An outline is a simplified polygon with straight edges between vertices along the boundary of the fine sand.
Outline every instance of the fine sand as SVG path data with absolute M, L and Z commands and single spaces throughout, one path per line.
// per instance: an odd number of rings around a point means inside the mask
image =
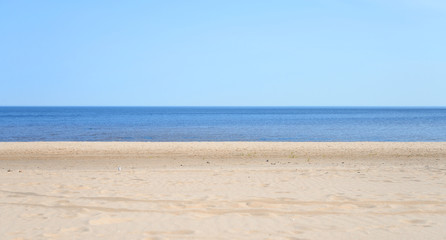
M 446 239 L 446 143 L 304 143 L 232 142 L 139 143 L 117 142 L 98 143 L 84 142 L 34 142 L 30 143 L 0 143 L 0 239 L 294 239 Z

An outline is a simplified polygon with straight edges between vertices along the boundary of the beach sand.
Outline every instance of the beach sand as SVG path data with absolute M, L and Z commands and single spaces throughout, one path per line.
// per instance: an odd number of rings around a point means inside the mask
M 34 142 L 30 143 L 0 143 L 0 239 L 271 239 L 446 239 L 446 143 L 305 143 L 235 142 L 133 143 L 123 142 Z

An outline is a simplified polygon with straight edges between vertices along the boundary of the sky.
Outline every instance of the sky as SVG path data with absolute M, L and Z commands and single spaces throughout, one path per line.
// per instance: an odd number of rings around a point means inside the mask
M 43 1 L 0 0 L 0 106 L 401 106 L 446 106 L 446 2 L 442 0 L 257 0 L 226 0 L 101 1 Z

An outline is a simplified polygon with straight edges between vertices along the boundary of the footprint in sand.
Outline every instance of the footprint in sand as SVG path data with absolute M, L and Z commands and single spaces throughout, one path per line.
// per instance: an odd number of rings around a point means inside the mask
M 425 220 L 417 219 L 412 219 L 410 220 L 403 220 L 404 223 L 419 225 L 427 223 L 426 222 Z

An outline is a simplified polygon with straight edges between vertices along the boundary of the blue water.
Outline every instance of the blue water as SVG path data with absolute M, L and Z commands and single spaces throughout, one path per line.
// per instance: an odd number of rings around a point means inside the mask
M 397 108 L 311 107 L 0 107 L 0 141 L 298 141 L 446 141 L 446 108 Z

